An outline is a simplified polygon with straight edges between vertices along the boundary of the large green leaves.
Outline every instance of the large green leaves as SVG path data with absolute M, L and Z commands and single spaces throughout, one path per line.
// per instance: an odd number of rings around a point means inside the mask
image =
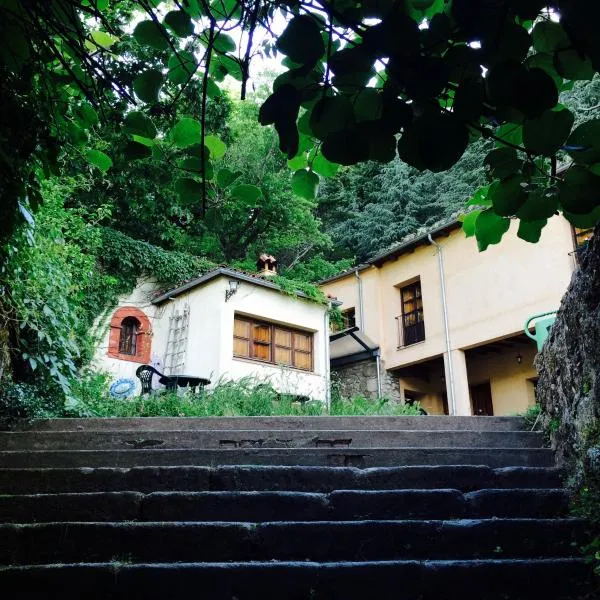
M 150 118 L 143 113 L 138 111 L 134 111 L 127 114 L 124 121 L 125 129 L 128 133 L 150 139 L 154 139 L 157 134 L 157 130 Z
M 156 69 L 149 69 L 134 79 L 133 84 L 133 88 L 137 96 L 143 101 L 150 104 L 158 102 L 159 94 L 160 89 L 164 81 L 164 77 L 162 73 Z
M 290 58 L 294 62 L 299 64 L 314 65 L 319 58 L 325 53 L 325 46 L 319 29 L 314 18 L 307 15 L 301 15 L 293 18 L 288 24 L 285 30 L 279 37 L 276 45 L 278 50 Z
M 498 244 L 501 240 L 503 236 L 508 230 L 510 226 L 510 220 L 498 215 L 491 209 L 487 209 L 478 214 L 475 221 L 475 234 L 479 250 L 482 251 L 486 250 L 489 245 Z
M 576 163 L 589 164 L 600 162 L 600 119 L 592 119 L 578 126 L 567 140 L 566 149 Z
M 200 143 L 202 127 L 199 122 L 192 118 L 184 117 L 173 127 L 170 133 L 170 138 L 177 147 L 184 148 Z
M 564 143 L 569 135 L 574 122 L 574 116 L 568 109 L 562 109 L 557 111 L 547 111 L 537 118 L 525 121 L 523 128 L 523 139 L 525 146 L 530 152 L 547 156 L 551 156 L 555 154 Z
M 428 112 L 416 119 L 412 126 L 406 128 L 403 135 L 398 144 L 398 153 L 403 160 L 412 166 L 421 170 L 428 169 L 434 172 L 438 172 L 448 169 L 459 160 L 467 146 L 469 140 L 467 128 L 452 114 L 433 112 Z
M 251 205 L 257 202 L 262 195 L 262 192 L 259 187 L 249 184 L 239 184 L 231 189 L 231 193 L 230 194 L 232 198 L 240 200 L 247 204 Z
M 190 36 L 194 31 L 194 26 L 189 15 L 183 11 L 178 10 L 176 11 L 171 11 L 165 15 L 164 23 L 176 36 L 184 38 Z
M 296 195 L 309 200 L 314 200 L 317 194 L 319 182 L 319 177 L 314 172 L 304 169 L 300 169 L 293 174 L 292 181 L 292 189 Z
M 141 21 L 135 28 L 133 34 L 134 37 L 140 44 L 152 47 L 157 50 L 165 50 L 169 47 L 168 34 L 163 26 L 156 22 L 151 20 L 144 21 Z
M 181 51 L 177 55 L 173 55 L 169 58 L 168 67 L 169 67 L 168 76 L 169 80 L 176 84 L 184 84 L 190 79 L 197 69 L 196 59 L 192 53 L 187 51 Z
M 99 168 L 102 172 L 106 172 L 114 164 L 111 158 L 103 152 L 95 149 L 88 149 L 86 152 L 86 157 L 89 162 L 93 165 Z
M 204 141 L 205 146 L 209 149 L 212 157 L 216 159 L 222 158 L 227 150 L 227 146 L 216 136 L 212 135 L 207 135 L 209 136 L 205 136 Z

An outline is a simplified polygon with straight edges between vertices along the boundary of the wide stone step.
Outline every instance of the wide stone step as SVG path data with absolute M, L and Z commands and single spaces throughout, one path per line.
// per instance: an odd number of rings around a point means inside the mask
M 473 417 L 427 416 L 348 416 L 264 417 L 183 417 L 102 418 L 82 419 L 78 418 L 48 419 L 40 419 L 17 424 L 19 430 L 55 431 L 141 430 L 145 432 L 160 430 L 219 430 L 266 430 L 270 429 L 303 430 L 387 429 L 400 430 L 469 430 L 492 431 L 518 431 L 527 429 L 522 417 Z
M 489 488 L 561 488 L 560 471 L 553 467 L 510 467 L 493 469 L 486 466 L 458 466 L 415 466 L 370 468 L 302 466 L 220 466 L 216 467 L 180 466 L 115 468 L 105 467 L 0 469 L 0 494 L 64 493 L 118 491 L 247 491 L 279 490 L 286 491 L 324 492 L 340 489 L 428 489 L 451 488 L 467 491 Z
M 576 544 L 587 541 L 583 521 L 571 519 L 479 519 L 445 521 L 437 520 L 404 521 L 280 522 L 251 523 L 217 522 L 82 523 L 8 524 L 0 525 L 0 565 L 88 562 L 105 562 L 113 560 L 136 562 L 215 562 L 261 560 L 313 560 L 319 562 L 332 562 L 350 560 L 448 559 L 517 558 L 569 557 L 578 555 Z
M 352 466 L 361 468 L 406 465 L 485 465 L 494 467 L 513 466 L 547 467 L 554 466 L 554 453 L 549 449 L 528 449 L 514 448 L 480 449 L 450 447 L 443 448 L 351 448 L 340 450 L 325 448 L 297 449 L 168 449 L 120 450 L 90 450 L 0 451 L 0 468 L 63 467 L 99 467 L 103 466 L 122 467 L 142 466 L 250 464 L 261 465 L 344 466 Z
M 569 495 L 563 490 L 482 490 L 465 494 L 453 489 L 434 490 L 407 490 L 373 491 L 341 490 L 329 493 L 286 492 L 158 492 L 143 494 L 136 492 L 105 492 L 70 494 L 44 494 L 0 496 L 0 523 L 11 523 L 67 521 L 312 521 L 367 519 L 385 520 L 414 519 L 486 518 L 497 517 L 546 518 L 565 515 L 568 509 Z
M 186 600 L 201 597 L 213 600 L 264 600 L 269 597 L 290 600 L 363 600 L 367 598 L 386 600 L 571 600 L 592 589 L 590 568 L 580 559 L 439 561 L 340 562 L 336 563 L 288 562 L 146 564 L 128 564 L 115 558 L 114 562 L 102 564 L 48 565 L 0 568 L 0 590 L 18 590 L 18 600 L 49 598 L 99 600 Z
M 149 432 L 142 432 L 134 430 L 102 431 L 0 432 L 0 450 L 79 450 L 102 449 L 179 449 L 292 448 L 401 448 L 405 447 L 416 448 L 541 448 L 543 444 L 542 434 L 537 432 L 515 431 L 504 432 L 467 430 L 462 431 L 370 430 L 307 430 L 301 431 L 279 430 L 160 430 Z

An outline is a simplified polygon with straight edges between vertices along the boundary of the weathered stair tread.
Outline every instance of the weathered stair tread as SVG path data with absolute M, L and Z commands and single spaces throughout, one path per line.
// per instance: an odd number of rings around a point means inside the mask
M 102 467 L 0 469 L 0 493 L 13 494 L 86 492 L 101 491 L 225 491 L 229 490 L 250 491 L 270 490 L 324 492 L 340 489 L 458 489 L 468 491 L 489 488 L 561 488 L 560 471 L 554 467 L 512 467 L 492 468 L 479 465 L 441 466 L 399 466 L 370 468 L 306 466 L 229 465 L 212 467 L 197 466 L 128 467 L 124 468 Z
M 290 600 L 363 600 L 370 597 L 379 600 L 483 600 L 571 600 L 592 588 L 589 567 L 580 559 L 545 559 L 539 560 L 409 561 L 349 562 L 321 564 L 307 561 L 298 562 L 140 564 L 113 563 L 11 567 L 0 569 L 0 587 L 19 591 L 10 600 L 26 600 L 43 597 L 66 599 L 85 598 L 89 600 L 183 600 L 201 597 L 213 600 L 262 600 L 275 597 Z
M 479 449 L 454 447 L 444 448 L 407 448 L 349 448 L 341 450 L 327 448 L 295 449 L 193 449 L 92 450 L 0 451 L 0 468 L 45 467 L 56 467 L 133 466 L 245 464 L 350 466 L 361 467 L 440 464 L 444 465 L 535 466 L 554 466 L 554 454 L 550 449 L 520 448 Z
M 112 430 L 122 429 L 150 431 L 169 429 L 212 429 L 258 429 L 273 428 L 297 430 L 344 429 L 429 429 L 473 429 L 499 431 L 517 431 L 526 429 L 525 419 L 518 417 L 495 417 L 479 416 L 475 417 L 437 416 L 326 416 L 222 417 L 149 417 L 127 418 L 99 418 L 81 419 L 77 418 L 39 419 L 17 424 L 20 430 L 55 431 Z
M 132 491 L 0 496 L 0 523 L 16 523 L 62 521 L 258 521 L 301 521 L 365 519 L 445 519 L 466 517 L 547 518 L 566 515 L 570 496 L 563 489 L 533 490 L 529 489 L 505 490 L 486 489 L 464 494 L 456 489 L 417 490 L 338 490 L 327 493 L 281 491 L 171 492 L 156 492 L 145 494 Z
M 388 521 L 369 520 L 304 522 L 179 522 L 115 523 L 71 522 L 32 524 L 0 524 L 0 564 L 30 564 L 51 562 L 106 562 L 118 555 L 132 562 L 206 562 L 268 560 L 311 560 L 321 562 L 333 562 L 343 560 L 454 559 L 506 558 L 574 557 L 579 555 L 575 543 L 586 543 L 585 522 L 579 519 L 456 519 L 452 520 Z
M 419 430 L 387 429 L 383 430 L 359 429 L 297 430 L 275 429 L 248 429 L 214 430 L 205 429 L 183 430 L 170 429 L 147 432 L 142 436 L 138 430 L 106 431 L 30 431 L 0 432 L 0 450 L 79 450 L 100 449 L 104 450 L 143 449 L 170 449 L 295 448 L 404 448 L 442 448 L 451 447 L 474 448 L 541 448 L 543 444 L 542 433 L 525 431 L 431 430 Z

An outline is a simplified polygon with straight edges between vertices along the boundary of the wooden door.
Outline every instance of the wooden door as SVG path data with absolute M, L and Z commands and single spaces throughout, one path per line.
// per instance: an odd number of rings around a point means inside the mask
M 493 416 L 493 407 L 491 389 L 489 381 L 482 384 L 470 386 L 470 391 L 472 407 L 472 414 L 475 416 Z

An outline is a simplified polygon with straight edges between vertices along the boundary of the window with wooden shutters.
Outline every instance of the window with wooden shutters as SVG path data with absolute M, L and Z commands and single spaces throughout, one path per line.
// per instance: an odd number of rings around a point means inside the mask
M 134 317 L 126 317 L 121 324 L 121 329 L 119 341 L 119 353 L 127 355 L 136 355 L 138 331 L 140 327 L 140 323 L 138 319 Z
M 236 317 L 234 321 L 234 344 L 233 353 L 236 357 L 245 358 L 278 365 L 282 365 L 308 371 L 313 371 L 313 334 L 244 317 Z
M 405 346 L 425 340 L 425 332 L 424 323 L 423 306 L 420 280 L 409 285 L 402 287 L 400 291 L 401 295 L 402 311 L 402 337 L 400 346 Z

